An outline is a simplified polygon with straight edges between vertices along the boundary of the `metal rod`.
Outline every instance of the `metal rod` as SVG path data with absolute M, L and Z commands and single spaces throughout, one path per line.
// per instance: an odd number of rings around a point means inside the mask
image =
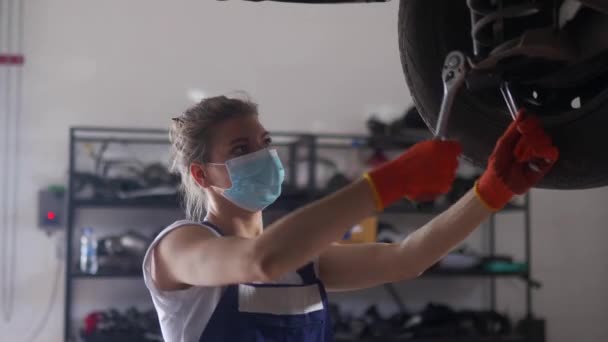
M 127 133 L 131 134 L 146 133 L 168 134 L 168 130 L 164 129 L 144 128 L 130 128 L 118 127 L 96 126 L 72 126 L 76 134 L 83 132 L 106 133 Z M 334 138 L 355 139 L 357 138 L 362 139 L 366 139 L 370 136 L 357 134 L 325 133 L 318 134 L 315 134 L 316 137 L 323 138 Z M 275 131 L 271 134 L 278 136 L 286 136 L 290 137 L 295 136 L 309 136 L 311 132 L 301 132 L 295 131 L 291 132 L 283 131 Z M 417 132 L 421 130 L 413 130 Z
M 392 298 L 399 310 L 401 314 L 406 313 L 406 307 L 392 283 L 388 283 L 384 284 L 384 287 L 389 294 Z
M 309 170 L 308 179 L 308 187 L 309 195 L 311 199 L 315 197 L 316 183 L 316 171 L 317 157 L 316 138 L 312 135 L 308 135 L 309 144 L 308 142 L 309 154 L 309 159 L 308 172 Z
M 527 266 L 526 299 L 526 317 L 531 318 L 533 314 L 532 311 L 532 289 L 531 274 L 532 270 L 531 239 L 531 230 L 530 201 L 530 197 L 529 193 L 525 195 L 525 211 L 524 215 L 525 223 L 525 257 Z
M 74 220 L 74 200 L 73 196 L 74 186 L 75 160 L 75 128 L 71 128 L 70 131 L 69 156 L 69 179 L 67 195 L 67 228 L 65 237 L 66 249 L 65 288 L 64 328 L 64 341 L 68 342 L 70 338 L 71 322 L 72 287 L 72 281 L 70 274 L 73 272 L 72 267 L 72 240 Z
M 489 219 L 489 239 L 490 255 L 491 257 L 495 256 L 496 247 L 495 230 L 495 216 L 496 215 L 492 214 Z
M 169 130 L 159 129 L 135 128 L 103 127 L 83 126 L 74 126 L 75 134 L 75 139 L 77 142 L 88 141 L 114 141 L 137 142 L 142 141 L 142 139 L 134 138 L 133 135 L 142 134 L 159 134 L 166 137 Z M 318 139 L 328 139 L 345 140 L 344 145 L 352 148 L 352 140 L 359 141 L 364 144 L 370 140 L 370 135 L 331 133 L 322 133 L 313 135 Z M 406 136 L 402 137 L 387 138 L 387 141 L 402 144 L 414 144 L 423 139 L 427 139 L 431 137 L 429 131 L 419 129 L 404 130 Z M 305 141 L 310 134 L 309 132 L 301 132 L 271 131 L 272 137 L 303 138 Z M 319 143 L 318 145 L 324 147 L 333 147 L 342 148 L 339 144 L 331 145 L 334 143 Z M 149 137 L 154 143 L 155 141 L 168 143 L 168 138 L 157 138 Z M 107 133 L 130 134 L 124 137 L 108 136 Z
M 495 232 L 495 216 L 494 214 L 490 216 L 489 223 L 489 238 L 490 256 L 493 257 L 495 256 L 496 247 Z M 491 310 L 496 312 L 497 302 L 497 297 L 496 280 L 493 276 L 490 280 L 490 294 Z
M 288 178 L 291 185 L 295 187 L 297 186 L 297 162 L 296 164 L 297 156 L 297 143 L 293 143 L 289 145 L 288 150 L 288 167 L 289 165 L 288 174 Z
M 84 137 L 78 137 L 78 133 L 117 133 L 140 134 L 168 134 L 168 130 L 164 129 L 142 128 L 129 128 L 115 127 L 93 126 L 73 126 L 72 129 L 74 129 L 76 138 L 80 139 Z M 342 139 L 349 140 L 349 144 L 353 140 L 358 140 L 367 141 L 370 135 L 335 133 L 314 133 L 315 138 Z M 291 132 L 283 131 L 273 131 L 270 133 L 274 136 L 283 137 L 307 137 L 311 135 L 310 132 L 295 131 Z M 416 137 L 428 135 L 428 131 L 421 129 L 407 129 L 403 131 Z M 388 138 L 389 141 L 404 142 L 411 141 L 415 138 L 400 137 L 395 138 Z
M 510 114 L 514 121 L 517 117 L 518 107 L 514 99 L 510 90 L 510 86 L 508 82 L 503 82 L 500 87 L 500 90 L 504 99 Z
M 159 129 L 137 128 L 127 128 L 107 127 L 99 126 L 101 127 L 93 126 L 75 126 L 70 128 L 74 130 L 75 135 L 81 132 L 93 132 L 100 133 L 123 132 L 132 134 L 143 133 L 151 133 L 168 134 L 168 130 L 164 129 Z
M 166 145 L 170 143 L 169 138 L 128 138 L 106 137 L 92 137 L 89 136 L 85 137 L 75 137 L 75 143 L 82 143 L 86 142 L 93 143 L 105 143 L 128 144 L 149 144 Z M 273 142 L 272 145 L 276 147 L 283 146 L 290 147 L 298 142 L 289 142 L 284 142 L 280 141 L 278 142 Z M 328 145 L 327 147 L 341 148 L 353 148 L 346 145 L 336 145 Z M 319 144 L 318 147 L 325 147 L 327 146 L 323 144 Z
M 14 231 L 9 220 L 11 203 L 10 202 L 10 193 L 9 189 L 13 168 L 10 161 L 11 125 L 10 67 L 3 67 L 0 79 L 2 86 L 0 87 L 3 91 L 4 111 L 3 115 L 5 119 L 4 128 L 4 146 L 2 146 L 2 170 L 6 170 L 9 172 L 4 172 L 2 178 L 2 187 L 0 190 L 2 193 L 2 214 L 0 217 L 2 224 L 0 228 L 0 238 L 2 241 L 2 257 L 0 261 L 1 275 L 0 274 L 1 285 L 0 301 L 4 322 L 10 322 L 13 300 L 11 293 L 14 283 L 10 278 L 11 261 L 14 260 L 10 252 L 15 250 L 11 244 L 12 233 Z M 11 53 L 11 33 L 12 25 L 11 2 L 0 1 L 0 52 Z M 4 22 L 8 24 L 4 28 Z
M 129 144 L 165 144 L 165 145 L 170 143 L 168 139 L 148 139 L 126 138 L 114 138 L 110 137 L 106 138 L 84 137 L 75 137 L 75 141 L 79 143 L 84 142 L 106 143 Z
M 103 143 L 130 144 L 152 144 L 163 145 L 171 143 L 168 138 L 132 138 L 104 137 L 95 137 L 87 136 L 85 137 L 75 137 L 75 141 L 78 143 L 82 143 L 86 142 L 91 143 Z M 337 143 L 318 143 L 315 145 L 319 148 L 336 149 L 367 149 L 372 148 L 367 143 L 357 147 L 353 147 L 350 141 L 343 144 Z M 408 141 L 403 140 L 394 142 L 399 142 L 399 145 L 385 148 L 385 150 L 403 150 L 405 145 L 414 145 L 417 141 Z M 292 146 L 295 142 L 280 142 L 272 142 L 272 146 Z M 276 135 L 271 132 L 272 136 L 276 137 Z
M 12 231 L 11 238 L 12 238 L 11 247 L 11 263 L 8 272 L 10 281 L 8 295 L 7 312 L 9 313 L 9 317 L 13 315 L 15 298 L 14 294 L 15 286 L 15 279 L 17 260 L 17 255 L 15 251 L 18 239 L 17 235 L 19 231 L 16 226 L 17 220 L 17 210 L 16 205 L 18 202 L 18 173 L 20 169 L 20 143 L 19 139 L 21 135 L 21 116 L 22 112 L 21 108 L 22 92 L 22 66 L 16 66 L 12 68 L 15 75 L 13 103 L 14 122 L 13 161 L 10 163 L 12 168 L 12 183 L 10 200 L 12 209 L 10 222 L 9 226 Z M 14 44 L 14 51 L 19 54 L 23 52 L 22 48 L 23 32 L 23 1 L 19 1 L 17 5 L 17 15 L 16 32 Z M 13 9 L 9 6 L 9 17 L 12 17 Z M 11 21 L 8 26 L 13 26 Z M 13 36 L 11 31 L 8 36 Z

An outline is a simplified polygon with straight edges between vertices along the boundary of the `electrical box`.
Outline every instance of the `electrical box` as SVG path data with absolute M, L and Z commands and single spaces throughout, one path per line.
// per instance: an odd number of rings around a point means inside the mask
M 65 227 L 65 223 L 66 191 L 64 186 L 52 186 L 39 191 L 39 198 L 38 217 L 39 227 L 49 233 Z

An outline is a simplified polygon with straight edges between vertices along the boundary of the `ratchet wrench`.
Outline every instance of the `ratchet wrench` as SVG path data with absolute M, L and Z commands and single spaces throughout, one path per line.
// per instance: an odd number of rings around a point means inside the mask
M 434 138 L 444 140 L 447 138 L 447 132 L 449 117 L 451 113 L 456 95 L 464 83 L 467 71 L 466 58 L 462 52 L 458 51 L 452 51 L 447 55 L 444 63 L 442 72 L 443 90 L 443 97 L 437 121 Z

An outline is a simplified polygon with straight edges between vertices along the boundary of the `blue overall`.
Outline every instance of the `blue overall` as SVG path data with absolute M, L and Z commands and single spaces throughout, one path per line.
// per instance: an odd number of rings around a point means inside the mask
M 315 274 L 313 263 L 309 263 L 297 271 L 303 281 L 302 284 L 239 284 L 226 286 L 219 302 L 198 342 L 333 342 L 333 336 L 325 288 Z M 320 299 L 316 305 L 307 305 L 304 297 Z M 220 235 L 222 234 L 218 227 L 204 221 L 205 225 L 213 229 Z M 288 294 L 297 294 L 304 299 L 300 300 Z M 279 307 L 279 312 L 272 313 L 272 307 Z M 284 313 L 285 310 L 293 312 Z M 280 305 L 276 303 L 286 303 Z

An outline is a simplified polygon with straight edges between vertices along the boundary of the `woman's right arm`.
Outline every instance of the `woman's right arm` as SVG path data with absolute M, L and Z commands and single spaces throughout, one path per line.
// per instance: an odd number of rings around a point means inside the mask
M 209 231 L 196 226 L 186 226 L 175 230 L 163 238 L 154 250 L 154 280 L 161 289 L 177 289 L 184 285 L 201 286 L 216 286 L 237 283 L 272 280 L 309 262 L 331 243 L 340 239 L 347 230 L 363 219 L 373 214 L 375 206 L 373 194 L 366 180 L 362 179 L 333 194 L 299 209 L 273 223 L 259 237 L 252 239 L 237 237 L 217 237 Z
M 254 239 L 234 237 L 217 237 L 199 227 L 186 227 L 178 229 L 164 237 L 154 251 L 155 282 L 162 288 L 179 288 L 178 285 L 213 286 L 245 282 L 273 280 L 285 273 L 297 269 L 313 259 L 332 243 L 342 238 L 344 233 L 363 219 L 372 215 L 376 209 L 386 206 L 391 202 L 409 195 L 447 192 L 454 177 L 459 151 L 452 142 L 426 141 L 413 147 L 398 158 L 371 172 L 369 178 L 359 180 L 333 194 L 299 209 L 275 222 L 265 229 L 263 234 Z

